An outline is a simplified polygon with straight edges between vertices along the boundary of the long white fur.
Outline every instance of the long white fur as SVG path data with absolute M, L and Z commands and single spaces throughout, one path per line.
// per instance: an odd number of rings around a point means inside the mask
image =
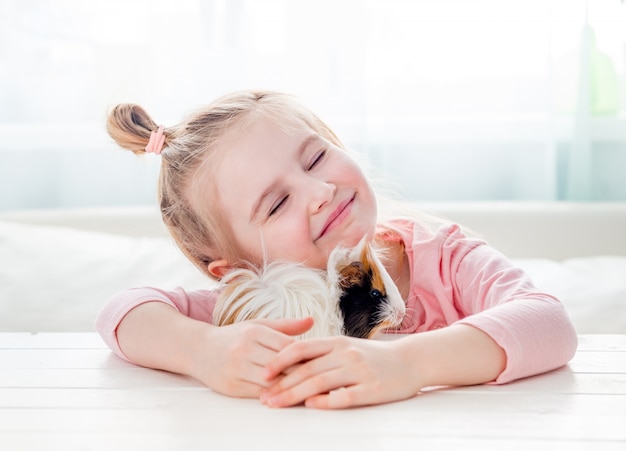
M 237 269 L 230 272 L 222 281 L 225 286 L 213 312 L 213 324 L 222 325 L 258 318 L 275 319 L 288 318 L 293 319 L 311 316 L 314 320 L 314 327 L 297 338 L 337 335 L 341 334 L 343 323 L 338 306 L 329 301 L 329 291 L 324 272 L 292 263 L 282 263 L 272 262 L 260 271 L 249 269 Z
M 360 260 L 363 247 L 369 245 L 364 238 L 354 248 L 338 247 L 330 254 L 327 272 L 288 262 L 273 262 L 260 269 L 236 269 L 229 272 L 222 280 L 222 292 L 213 311 L 213 324 L 224 325 L 257 318 L 276 319 L 286 318 L 295 319 L 310 316 L 314 318 L 314 327 L 297 338 L 341 335 L 343 328 L 343 318 L 339 308 L 339 300 L 342 293 L 339 282 L 341 268 L 355 261 Z M 398 325 L 405 313 L 405 305 L 398 290 L 374 251 L 370 248 L 369 257 L 382 276 L 387 296 L 387 302 L 382 318 L 392 324 Z

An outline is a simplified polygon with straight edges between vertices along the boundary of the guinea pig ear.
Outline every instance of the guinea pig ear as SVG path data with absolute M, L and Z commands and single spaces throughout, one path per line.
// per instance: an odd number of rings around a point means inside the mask
M 368 239 L 365 235 L 350 251 L 348 257 L 350 261 L 362 261 L 364 252 L 367 252 L 368 247 Z
M 363 264 L 359 261 L 355 261 L 344 267 L 339 271 L 340 276 L 339 283 L 342 289 L 346 289 L 358 285 L 363 285 L 364 279 L 366 275 L 366 270 Z

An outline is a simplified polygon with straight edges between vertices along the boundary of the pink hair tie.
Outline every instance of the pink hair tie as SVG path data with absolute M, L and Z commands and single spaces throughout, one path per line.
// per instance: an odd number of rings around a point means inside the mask
M 150 137 L 148 144 L 145 149 L 145 152 L 149 153 L 153 153 L 157 155 L 160 155 L 162 151 L 165 141 L 164 128 L 161 124 L 156 131 L 152 131 Z

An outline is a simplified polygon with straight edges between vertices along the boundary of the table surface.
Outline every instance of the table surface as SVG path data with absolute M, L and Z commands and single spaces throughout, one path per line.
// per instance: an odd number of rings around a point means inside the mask
M 487 385 L 430 391 L 409 400 L 378 406 L 337 411 L 319 411 L 303 408 L 269 409 L 255 400 L 229 398 L 215 393 L 190 378 L 131 365 L 113 355 L 95 333 L 37 334 L 0 333 L 0 450 L 43 449 L 123 449 L 312 450 L 410 450 L 425 449 L 536 450 L 540 449 L 589 450 L 626 450 L 626 335 L 580 335 L 578 353 L 569 365 L 549 373 L 500 386 Z

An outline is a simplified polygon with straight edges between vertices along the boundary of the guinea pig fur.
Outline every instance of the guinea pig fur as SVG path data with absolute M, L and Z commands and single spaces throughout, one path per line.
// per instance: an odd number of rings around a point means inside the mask
M 353 248 L 338 247 L 330 254 L 327 271 L 316 270 L 299 264 L 273 262 L 260 269 L 252 268 L 234 269 L 222 279 L 223 288 L 213 312 L 213 323 L 220 326 L 257 318 L 277 319 L 284 318 L 303 318 L 309 316 L 314 317 L 314 327 L 297 338 L 328 336 L 343 334 L 363 338 L 372 338 L 377 332 L 400 325 L 405 312 L 405 305 L 397 288 L 369 243 L 363 239 Z
M 340 335 L 343 326 L 337 304 L 329 301 L 329 292 L 324 271 L 313 269 L 299 264 L 272 262 L 260 270 L 243 268 L 230 271 L 222 280 L 223 287 L 213 312 L 213 324 L 220 326 L 257 318 L 276 319 L 297 319 L 311 316 L 314 320 L 313 328 L 298 337 L 299 338 Z
M 371 338 L 379 332 L 389 328 L 400 326 L 406 311 L 406 306 L 397 287 L 387 272 L 372 245 L 363 239 L 353 249 L 337 247 L 329 257 L 327 280 L 331 294 L 330 299 L 337 299 L 343 320 L 343 334 L 361 338 Z

